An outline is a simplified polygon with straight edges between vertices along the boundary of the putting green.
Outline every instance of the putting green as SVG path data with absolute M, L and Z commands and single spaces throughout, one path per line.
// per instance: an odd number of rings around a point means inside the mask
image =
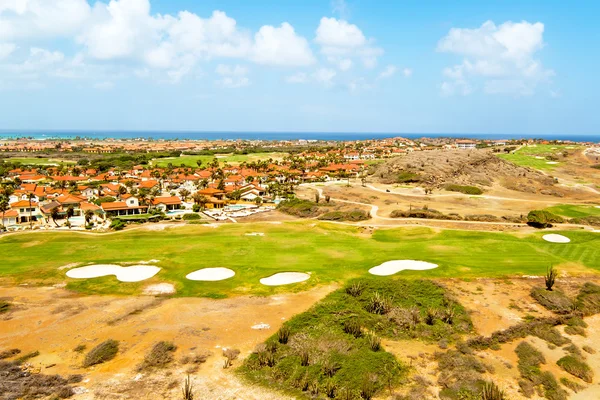
M 572 273 L 600 271 L 600 237 L 597 233 L 580 231 L 559 232 L 572 239 L 568 245 L 550 243 L 542 240 L 542 231 L 527 236 L 499 233 L 448 230 L 437 232 L 428 228 L 408 228 L 378 229 L 370 236 L 364 236 L 355 226 L 327 223 L 302 222 L 264 223 L 222 225 L 214 229 L 195 224 L 165 231 L 134 230 L 108 234 L 84 234 L 72 232 L 39 232 L 0 236 L 0 254 L 4 255 L 0 268 L 0 282 L 53 284 L 66 281 L 70 289 L 87 293 L 139 294 L 147 284 L 163 282 L 174 283 L 178 296 L 197 296 L 220 297 L 238 294 L 265 294 L 294 290 L 302 290 L 315 285 L 336 282 L 342 283 L 351 278 L 368 275 L 368 270 L 387 261 L 401 259 L 421 260 L 439 265 L 436 269 L 424 271 L 403 271 L 393 278 L 408 277 L 453 277 L 468 278 L 519 275 L 542 275 L 550 264 Z M 69 279 L 60 267 L 71 263 L 94 264 L 134 263 L 146 259 L 159 259 L 156 265 L 162 269 L 156 276 L 142 283 L 122 283 L 110 277 L 80 280 Z M 189 272 L 216 265 L 232 269 L 236 274 L 230 279 L 217 282 L 194 282 L 184 278 Z M 311 273 L 311 279 L 301 283 L 272 288 L 259 284 L 261 278 L 288 271 Z M 264 232 L 266 236 L 246 236 L 257 231 Z

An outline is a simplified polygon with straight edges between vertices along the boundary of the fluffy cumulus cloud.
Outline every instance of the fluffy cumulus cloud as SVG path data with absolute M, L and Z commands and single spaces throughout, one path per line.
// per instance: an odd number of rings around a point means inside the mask
M 35 40 L 62 39 L 71 40 L 79 47 L 77 57 L 84 57 L 79 64 L 92 64 L 105 65 L 109 63 L 131 66 L 135 76 L 151 78 L 161 76 L 172 82 L 177 82 L 194 71 L 199 62 L 217 59 L 238 59 L 268 66 L 301 67 L 315 64 L 316 60 L 308 41 L 294 30 L 291 24 L 284 22 L 278 26 L 264 25 L 255 33 L 237 26 L 237 21 L 221 11 L 215 11 L 205 18 L 187 11 L 164 15 L 153 13 L 150 0 L 99 0 L 91 7 L 87 0 L 0 0 L 0 61 L 15 56 L 17 50 L 23 47 L 21 57 Z M 64 65 L 56 67 L 64 78 L 75 74 L 63 72 L 68 68 L 72 69 L 72 60 L 63 56 Z M 238 78 L 232 85 L 244 85 L 244 80 Z
M 205 16 L 186 11 L 160 15 L 152 9 L 151 0 L 0 0 L 0 69 L 5 80 L 46 77 L 87 80 L 89 87 L 105 90 L 117 85 L 120 79 L 132 76 L 142 79 L 150 79 L 163 83 L 177 83 L 187 78 L 199 75 L 199 70 L 210 71 L 218 65 L 212 74 L 217 86 L 231 88 L 250 85 L 246 63 L 281 69 L 296 68 L 295 74 L 288 76 L 285 81 L 292 83 L 317 83 L 326 87 L 345 85 L 352 79 L 357 80 L 363 69 L 374 69 L 384 52 L 354 24 L 347 21 L 348 15 L 344 1 L 337 1 L 331 4 L 337 17 L 323 17 L 320 21 L 315 19 L 316 30 L 314 40 L 309 41 L 288 22 L 262 26 L 254 31 L 239 26 L 236 20 L 219 9 Z M 408 76 L 407 72 L 395 68 L 381 72 L 382 77 L 389 77 L 397 72 Z M 58 43 L 60 51 L 51 48 Z M 212 67 L 201 68 L 208 62 Z
M 283 66 L 305 66 L 313 64 L 315 60 L 307 40 L 296 34 L 293 27 L 288 23 L 284 23 L 279 27 L 275 27 L 267 25 L 260 28 L 254 38 L 254 45 L 252 53 L 252 60 L 260 64 L 267 64 Z
M 441 86 L 442 94 L 447 95 L 459 94 L 467 95 L 480 87 L 484 92 L 492 94 L 532 95 L 539 84 L 549 82 L 554 75 L 552 70 L 544 68 L 539 60 L 535 57 L 537 52 L 543 48 L 544 25 L 540 22 L 532 23 L 525 21 L 517 23 L 508 21 L 498 26 L 490 20 L 475 29 L 454 28 L 438 42 L 437 49 L 440 52 L 453 54 L 462 58 L 462 62 L 448 67 L 443 70 L 444 81 Z
M 315 43 L 321 46 L 321 52 L 327 59 L 331 63 L 337 65 L 339 69 L 343 71 L 348 69 L 352 66 L 351 59 L 356 58 L 362 61 L 363 65 L 368 68 L 374 68 L 377 64 L 378 57 L 383 56 L 383 49 L 373 46 L 373 40 L 367 39 L 361 30 L 355 25 L 341 19 L 323 17 L 321 20 L 316 32 Z

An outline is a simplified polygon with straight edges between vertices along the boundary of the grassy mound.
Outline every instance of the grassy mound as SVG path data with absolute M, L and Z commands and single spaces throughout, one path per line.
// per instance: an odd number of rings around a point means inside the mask
M 296 198 L 287 200 L 281 202 L 277 207 L 278 210 L 284 213 L 302 218 L 309 218 L 318 216 L 322 212 L 319 206 L 314 202 L 301 199 Z
M 283 326 L 280 331 L 258 347 L 246 361 L 240 371 L 253 382 L 280 389 L 301 397 L 315 397 L 319 395 L 354 398 L 355 394 L 364 398 L 371 398 L 385 388 L 396 386 L 408 368 L 381 347 L 380 337 L 399 338 L 421 338 L 428 341 L 436 341 L 442 339 L 453 340 L 455 335 L 471 331 L 472 324 L 464 308 L 447 296 L 443 288 L 429 281 L 382 280 L 374 278 L 352 280 L 345 288 L 335 291 L 306 312 L 296 316 Z
M 119 347 L 119 343 L 115 340 L 110 339 L 101 343 L 92 349 L 86 356 L 83 362 L 83 367 L 87 367 L 106 362 L 111 360 L 115 357 L 118 352 Z
M 531 226 L 538 228 L 542 228 L 551 227 L 555 223 L 564 223 L 565 221 L 563 218 L 548 211 L 544 210 L 533 210 L 528 213 L 527 219 L 527 223 Z
M 562 292 L 558 290 L 549 291 L 544 288 L 536 287 L 531 290 L 530 295 L 539 303 L 548 310 L 561 314 L 566 314 L 572 312 L 574 303 L 571 299 Z
M 449 184 L 445 186 L 445 190 L 455 192 L 472 195 L 479 195 L 483 194 L 483 190 L 475 186 L 461 185 L 453 184 Z
M 319 220 L 332 221 L 350 221 L 354 222 L 367 220 L 371 218 L 370 213 L 360 210 L 353 210 L 348 212 L 340 211 L 336 211 L 328 212 L 322 215 L 318 218 Z

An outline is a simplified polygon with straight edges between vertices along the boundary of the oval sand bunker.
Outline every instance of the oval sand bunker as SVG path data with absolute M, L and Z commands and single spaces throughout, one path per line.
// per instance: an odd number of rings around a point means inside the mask
M 71 269 L 66 274 L 68 277 L 78 279 L 87 279 L 115 275 L 118 280 L 122 282 L 139 282 L 150 278 L 157 274 L 160 270 L 158 267 L 145 265 L 139 265 L 128 267 L 123 267 L 116 265 L 92 265 L 84 267 Z
M 260 279 L 260 283 L 267 286 L 277 286 L 290 284 L 302 282 L 308 280 L 310 277 L 310 275 L 306 273 L 292 272 L 285 272 L 281 273 L 277 273 L 269 277 Z
M 217 268 L 206 268 L 192 272 L 185 277 L 189 280 L 200 281 L 219 281 L 227 279 L 232 277 L 236 274 L 233 270 L 226 268 L 219 267 Z
M 386 276 L 393 275 L 401 271 L 406 270 L 427 270 L 436 268 L 439 266 L 435 264 L 422 261 L 408 260 L 395 260 L 386 262 L 378 266 L 374 267 L 369 270 L 369 273 L 379 276 Z
M 542 237 L 544 240 L 553 243 L 569 243 L 570 239 L 562 235 L 556 234 L 547 234 Z

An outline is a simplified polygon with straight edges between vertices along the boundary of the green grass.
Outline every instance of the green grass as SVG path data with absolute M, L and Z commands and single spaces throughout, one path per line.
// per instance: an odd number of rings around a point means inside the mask
M 50 158 L 39 158 L 31 157 L 27 158 L 16 157 L 12 158 L 0 159 L 6 162 L 18 162 L 24 165 L 50 165 L 71 164 L 77 163 L 74 161 L 58 159 Z
M 574 146 L 557 145 L 538 145 L 534 147 L 529 146 L 522 148 L 510 154 L 498 154 L 499 157 L 520 166 L 529 167 L 541 170 L 551 170 L 561 165 L 561 163 L 555 164 L 548 164 L 548 159 L 538 159 L 534 157 L 545 157 L 551 155 L 557 155 L 565 151 L 571 151 L 578 147 Z M 568 150 L 567 147 L 573 147 Z
M 102 235 L 71 232 L 37 232 L 0 236 L 0 254 L 4 255 L 0 268 L 0 278 L 19 283 L 53 284 L 67 280 L 69 289 L 87 293 L 136 294 L 149 283 L 174 282 L 179 296 L 221 297 L 234 294 L 268 294 L 292 290 L 303 290 L 315 285 L 346 281 L 352 278 L 368 275 L 368 269 L 389 260 L 402 259 L 422 260 L 438 264 L 439 268 L 426 271 L 402 271 L 399 276 L 412 278 L 427 277 L 499 277 L 515 275 L 543 275 L 549 265 L 570 264 L 560 271 L 594 271 L 600 269 L 600 236 L 592 232 L 577 231 L 561 232 L 573 240 L 568 245 L 551 243 L 541 240 L 542 231 L 523 237 L 505 233 L 445 230 L 438 233 L 430 228 L 409 228 L 379 229 L 367 237 L 356 227 L 311 220 L 279 224 L 259 223 L 221 225 L 216 229 L 195 225 L 187 225 L 165 232 L 134 230 Z M 100 264 L 134 262 L 157 259 L 162 270 L 152 279 L 139 283 L 120 283 L 112 276 L 85 280 L 68 279 L 59 267 L 76 262 Z M 265 287 L 259 283 L 259 279 L 281 271 L 310 272 L 312 277 L 304 283 L 276 288 Z M 237 273 L 234 277 L 225 281 L 206 283 L 185 280 L 185 274 L 206 267 L 229 267 Z M 265 236 L 245 236 L 252 232 L 263 232 Z
M 546 208 L 545 210 L 557 215 L 569 218 L 584 218 L 590 216 L 600 216 L 600 208 L 593 206 L 575 205 L 563 204 Z
M 249 162 L 261 160 L 267 160 L 271 158 L 274 160 L 282 159 L 288 153 L 253 153 L 251 154 L 228 154 L 206 155 L 186 155 L 179 157 L 160 158 L 152 160 L 151 163 L 159 167 L 167 167 L 170 162 L 174 167 L 179 167 L 183 164 L 189 167 L 197 167 L 197 161 L 201 159 L 203 167 L 215 158 L 217 158 L 221 164 L 226 162 L 230 164 L 238 164 L 242 162 Z

